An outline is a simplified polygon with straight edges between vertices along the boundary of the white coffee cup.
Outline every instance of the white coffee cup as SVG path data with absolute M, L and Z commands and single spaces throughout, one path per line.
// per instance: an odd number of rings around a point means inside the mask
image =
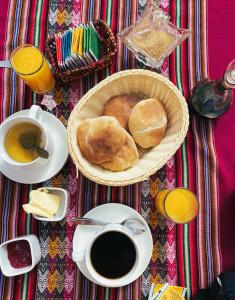
M 34 167 L 39 166 L 47 162 L 48 160 L 44 158 L 40 157 L 39 157 L 32 161 L 24 163 L 23 162 L 19 162 L 11 158 L 8 154 L 5 148 L 5 137 L 8 131 L 14 126 L 20 123 L 25 123 L 25 122 L 33 124 L 40 128 L 42 135 L 42 145 L 44 149 L 48 150 L 48 137 L 45 130 L 44 129 L 42 123 L 43 113 L 42 109 L 38 106 L 36 105 L 32 105 L 28 113 L 28 115 L 24 116 L 14 116 L 14 115 L 4 121 L 0 127 L 0 155 L 3 160 L 9 164 L 16 167 L 25 167 L 32 166 Z M 50 154 L 49 152 L 49 156 L 50 158 Z
M 118 224 L 110 224 L 105 226 L 99 231 L 97 233 L 89 242 L 87 248 L 77 251 L 73 251 L 72 256 L 73 261 L 85 264 L 88 271 L 89 275 L 93 282 L 97 283 L 99 285 L 107 287 L 120 287 L 125 285 L 131 282 L 131 277 L 132 279 L 134 274 L 139 263 L 139 255 L 140 249 L 135 241 L 135 237 L 128 228 Z M 135 262 L 134 262 L 133 266 L 130 271 L 123 276 L 118 278 L 112 279 L 103 276 L 96 271 L 92 264 L 91 259 L 91 249 L 94 243 L 99 237 L 108 232 L 118 232 L 123 234 L 127 236 L 132 243 L 135 248 L 136 256 Z

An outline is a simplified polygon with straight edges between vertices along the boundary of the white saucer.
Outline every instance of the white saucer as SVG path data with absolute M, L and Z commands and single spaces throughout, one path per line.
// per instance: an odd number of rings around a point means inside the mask
M 136 269 L 130 277 L 126 284 L 130 283 L 137 279 L 145 270 L 149 263 L 152 255 L 153 246 L 153 242 L 151 233 L 149 228 L 146 222 L 143 218 L 138 212 L 131 208 L 125 205 L 114 203 L 110 203 L 108 204 L 100 205 L 91 210 L 83 216 L 86 217 L 93 218 L 98 220 L 110 222 L 121 222 L 125 219 L 130 218 L 135 218 L 139 219 L 144 223 L 146 227 L 146 231 L 141 234 L 135 235 L 135 240 L 140 248 L 139 264 Z M 98 227 L 93 225 L 78 225 L 76 228 L 73 239 L 73 251 L 78 251 L 87 247 L 90 240 L 96 235 Z M 76 263 L 82 274 L 90 280 L 96 283 L 89 275 L 88 271 L 85 264 L 80 262 L 76 262 Z
M 41 122 L 48 136 L 49 144 L 49 153 L 53 153 L 51 158 L 49 159 L 47 163 L 41 166 L 33 167 L 22 168 L 13 166 L 8 163 L 4 161 L 0 158 L 0 170 L 4 175 L 12 180 L 20 183 L 29 184 L 33 184 L 42 182 L 47 180 L 51 178 L 55 175 L 61 170 L 65 163 L 68 157 L 67 140 L 67 135 L 66 130 L 64 126 L 58 118 L 51 114 L 43 110 L 43 117 Z M 8 118 L 9 119 L 16 116 L 23 116 L 28 115 L 28 109 L 17 112 Z

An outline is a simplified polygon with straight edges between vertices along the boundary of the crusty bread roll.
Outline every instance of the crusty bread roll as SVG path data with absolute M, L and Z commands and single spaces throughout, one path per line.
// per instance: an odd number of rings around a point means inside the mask
M 114 159 L 100 164 L 103 168 L 113 171 L 121 171 L 126 169 L 134 165 L 138 160 L 139 156 L 136 145 L 132 137 L 126 132 L 126 140 L 124 145 L 121 150 L 118 154 Z
M 128 120 L 131 112 L 133 108 L 137 103 L 139 100 L 138 96 L 133 94 L 129 94 L 131 95 L 123 95 L 115 96 L 108 100 L 104 106 L 104 108 L 103 115 L 116 117 L 115 118 L 118 120 L 122 127 L 123 127 L 128 130 Z
M 87 119 L 81 122 L 77 130 L 77 137 L 79 146 L 83 156 L 89 161 L 95 163 L 100 163 L 108 161 L 114 159 L 118 154 L 124 145 L 126 139 L 125 130 L 123 129 L 115 118 L 106 116 L 96 118 L 92 119 Z
M 97 164 L 101 166 L 106 169 L 113 171 L 120 171 L 124 170 L 128 168 L 137 162 L 138 158 L 138 152 L 134 141 L 130 134 L 128 134 L 125 130 L 114 117 L 103 116 L 97 118 L 91 119 L 87 119 L 81 122 L 77 130 L 77 137 L 79 146 L 81 150 L 83 156 L 89 161 Z
M 152 98 L 145 100 L 141 101 L 135 105 L 130 115 L 128 125 L 129 125 L 129 129 L 136 143 L 143 148 L 147 148 L 156 146 L 160 141 L 164 135 L 167 124 L 167 115 L 163 105 L 160 101 L 154 98 Z

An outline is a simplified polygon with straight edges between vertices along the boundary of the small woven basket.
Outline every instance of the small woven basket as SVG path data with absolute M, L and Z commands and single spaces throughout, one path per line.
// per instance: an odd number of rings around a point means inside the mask
M 54 36 L 49 36 L 47 40 L 46 47 L 46 53 L 49 60 L 51 64 L 56 76 L 66 83 L 71 82 L 79 78 L 87 76 L 105 68 L 111 64 L 113 60 L 113 56 L 115 55 L 116 51 L 116 41 L 113 32 L 105 22 L 101 20 L 97 20 L 93 22 L 93 23 L 98 32 L 102 42 L 102 56 L 99 60 L 92 63 L 88 65 L 84 66 L 68 71 L 61 71 L 58 66 L 56 55 L 56 51 L 55 40 Z
M 101 184 L 115 186 L 123 186 L 139 182 L 144 180 L 161 168 L 175 153 L 180 146 L 186 136 L 189 124 L 189 117 L 187 104 L 185 99 L 173 83 L 163 76 L 151 71 L 136 69 L 118 72 L 102 81 L 90 90 L 83 96 L 75 107 L 70 116 L 67 129 L 69 152 L 77 168 L 87 177 L 93 181 Z M 153 148 L 145 150 L 139 149 L 140 158 L 136 164 L 129 169 L 119 172 L 113 172 L 102 168 L 97 165 L 91 163 L 83 157 L 78 146 L 76 132 L 81 121 L 90 118 L 94 118 L 102 115 L 104 105 L 112 96 L 133 93 L 141 95 L 144 99 L 154 97 L 162 101 L 167 112 L 168 122 L 167 128 L 164 136 L 159 145 Z

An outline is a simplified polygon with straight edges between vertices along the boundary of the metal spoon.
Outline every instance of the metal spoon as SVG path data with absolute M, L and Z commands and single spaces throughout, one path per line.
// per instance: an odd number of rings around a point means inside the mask
M 110 224 L 119 224 L 124 226 L 131 230 L 133 234 L 138 234 L 142 233 L 146 231 L 146 226 L 138 219 L 125 219 L 124 221 L 117 223 L 106 222 L 93 219 L 89 218 L 71 218 L 70 221 L 77 224 L 82 225 L 93 225 L 104 226 Z
M 48 151 L 44 149 L 37 145 L 39 141 L 38 142 L 39 136 L 40 135 L 36 135 L 33 133 L 30 132 L 22 134 L 19 138 L 20 143 L 23 148 L 28 150 L 33 149 L 38 153 L 40 157 L 47 158 L 49 157 L 49 155 Z

